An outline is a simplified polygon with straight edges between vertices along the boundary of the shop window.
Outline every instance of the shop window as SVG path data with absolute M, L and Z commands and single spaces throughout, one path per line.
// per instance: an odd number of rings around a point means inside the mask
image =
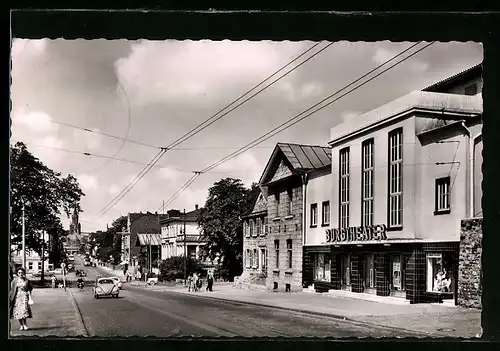
M 453 261 L 451 253 L 427 253 L 427 292 L 446 293 L 452 293 L 454 285 L 453 279 Z
M 446 214 L 450 213 L 450 177 L 445 177 L 443 178 L 436 179 L 435 186 L 435 214 Z
M 328 201 L 324 201 L 322 204 L 322 225 L 325 226 L 329 225 L 330 223 L 330 202 Z
M 314 204 L 311 204 L 311 208 L 310 215 L 311 216 L 310 221 L 310 226 L 313 227 L 317 226 L 318 216 L 318 206 L 315 202 Z
M 275 240 L 274 242 L 275 254 L 275 267 L 278 268 L 279 268 L 279 240 Z
M 287 211 L 287 215 L 291 215 L 293 212 L 293 189 L 289 188 L 287 191 L 288 201 Z
M 340 151 L 340 184 L 339 199 L 340 205 L 339 209 L 340 213 L 339 220 L 340 220 L 339 227 L 341 228 L 345 228 L 349 227 L 349 221 L 350 199 L 350 148 L 345 148 Z
M 287 266 L 290 270 L 292 267 L 292 239 L 287 239 L 286 243 L 287 245 Z
M 331 265 L 330 256 L 327 254 L 321 253 L 319 253 L 315 255 L 315 259 L 314 266 L 315 275 L 314 279 L 317 281 L 321 281 L 330 282 L 331 280 Z
M 373 221 L 374 187 L 374 139 L 370 139 L 363 142 L 362 147 L 362 200 L 361 209 L 362 213 L 361 218 L 363 226 L 369 226 L 373 225 Z
M 402 227 L 402 215 L 403 205 L 402 201 L 403 195 L 403 185 L 402 181 L 403 163 L 403 132 L 401 128 L 399 128 L 389 133 L 389 170 L 388 174 L 389 178 L 388 215 L 388 228 Z
M 252 267 L 254 268 L 258 268 L 259 266 L 259 256 L 258 249 L 254 249 L 253 252 L 253 258 Z
M 405 290 L 405 286 L 404 281 L 405 283 L 404 274 L 405 269 L 404 264 L 404 259 L 402 256 L 398 255 L 397 256 L 393 256 L 391 260 L 391 270 L 392 280 L 391 284 L 392 290 L 398 291 L 402 291 Z

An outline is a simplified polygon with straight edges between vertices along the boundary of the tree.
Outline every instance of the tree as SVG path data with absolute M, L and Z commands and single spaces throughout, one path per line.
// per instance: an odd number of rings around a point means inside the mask
M 80 188 L 77 180 L 72 174 L 62 179 L 61 174 L 49 168 L 29 152 L 25 144 L 19 141 L 10 148 L 11 166 L 10 172 L 11 178 L 10 187 L 11 220 L 10 224 L 11 238 L 11 246 L 20 251 L 22 243 L 22 208 L 24 202 L 25 208 L 25 222 L 26 248 L 34 250 L 41 255 L 42 247 L 41 233 L 45 231 L 49 234 L 52 243 L 57 245 L 50 245 L 49 257 L 59 260 L 61 256 L 61 243 L 66 233 L 63 228 L 59 217 L 62 211 L 69 217 L 71 210 L 75 208 L 78 212 L 82 211 L 79 203 L 84 194 Z
M 91 233 L 89 237 L 90 242 L 92 243 L 92 247 L 99 247 L 97 254 L 97 258 L 103 261 L 108 261 L 111 255 L 112 257 L 112 263 L 116 265 L 120 264 L 121 254 L 121 235 L 116 233 L 123 231 L 123 227 L 127 225 L 127 216 L 122 216 L 113 221 L 112 225 L 104 232 L 100 231 L 95 233 Z
M 240 217 L 249 211 L 252 201 L 252 196 L 256 190 L 255 183 L 251 189 L 247 189 L 239 179 L 227 178 L 215 183 L 209 190 L 209 194 L 204 207 L 202 209 L 198 220 L 202 235 L 202 240 L 206 242 L 206 245 L 202 246 L 200 255 L 203 260 L 208 257 L 213 261 L 219 254 L 219 260 L 220 270 L 222 277 L 231 280 L 242 272 L 243 244 L 243 227 Z
M 184 279 L 184 256 L 175 256 L 162 260 L 159 267 L 161 279 L 165 281 L 172 281 L 176 279 Z M 203 270 L 199 262 L 191 257 L 188 257 L 186 263 L 186 270 L 188 275 L 193 273 L 202 274 Z

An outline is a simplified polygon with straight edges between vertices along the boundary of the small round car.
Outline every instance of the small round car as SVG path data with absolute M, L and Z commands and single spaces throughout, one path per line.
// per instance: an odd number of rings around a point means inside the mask
M 117 298 L 119 295 L 119 289 L 117 285 L 113 279 L 108 277 L 104 277 L 106 278 L 97 278 L 95 284 L 94 289 L 93 287 L 94 298 L 107 297 L 112 297 Z

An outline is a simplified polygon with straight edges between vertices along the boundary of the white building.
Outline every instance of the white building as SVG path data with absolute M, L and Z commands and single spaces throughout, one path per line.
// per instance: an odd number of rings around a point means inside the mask
M 161 231 L 161 256 L 162 260 L 176 256 L 182 256 L 185 254 L 193 258 L 198 258 L 200 248 L 203 244 L 200 240 L 201 234 L 198 223 L 198 219 L 201 209 L 200 210 L 196 204 L 195 210 L 186 213 L 176 210 L 171 210 L 167 212 L 167 218 L 165 218 L 160 221 Z M 185 236 L 184 233 L 184 227 L 185 229 Z

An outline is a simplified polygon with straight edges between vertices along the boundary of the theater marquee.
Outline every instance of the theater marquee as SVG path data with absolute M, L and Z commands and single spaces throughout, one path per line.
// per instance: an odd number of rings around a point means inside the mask
M 326 242 L 339 242 L 362 241 L 383 240 L 387 240 L 386 231 L 386 225 L 382 224 L 381 225 L 367 226 L 353 227 L 338 229 L 326 229 Z

